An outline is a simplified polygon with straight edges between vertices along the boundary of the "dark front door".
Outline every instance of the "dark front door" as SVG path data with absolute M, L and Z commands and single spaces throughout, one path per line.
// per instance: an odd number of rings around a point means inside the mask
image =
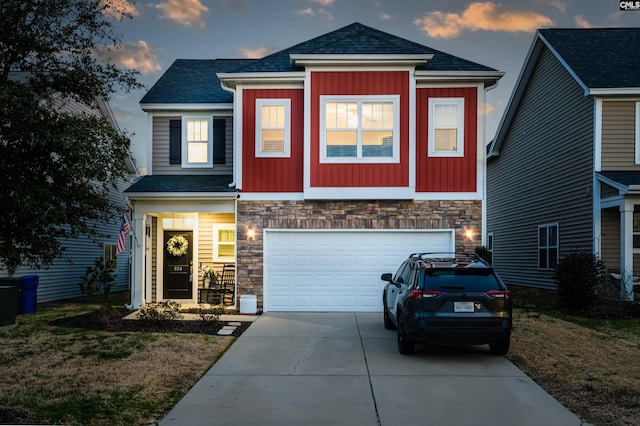
M 192 254 L 192 231 L 164 231 L 164 299 L 191 299 L 193 291 L 192 280 L 193 273 Z

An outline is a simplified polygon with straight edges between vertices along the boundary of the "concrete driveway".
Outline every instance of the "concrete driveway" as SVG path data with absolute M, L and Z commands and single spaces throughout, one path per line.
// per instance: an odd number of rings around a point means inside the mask
M 426 347 L 418 345 L 414 355 L 404 357 L 397 352 L 395 331 L 384 330 L 380 313 L 266 313 L 254 323 L 159 424 L 164 425 L 388 425 L 582 425 L 580 419 L 565 408 L 505 358 L 489 354 L 488 346 L 472 347 Z

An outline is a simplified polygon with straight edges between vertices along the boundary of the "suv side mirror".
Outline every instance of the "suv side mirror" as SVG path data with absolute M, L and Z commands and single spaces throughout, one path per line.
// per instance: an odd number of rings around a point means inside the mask
M 381 280 L 389 282 L 391 282 L 392 278 L 392 274 L 390 273 L 385 273 L 381 275 Z

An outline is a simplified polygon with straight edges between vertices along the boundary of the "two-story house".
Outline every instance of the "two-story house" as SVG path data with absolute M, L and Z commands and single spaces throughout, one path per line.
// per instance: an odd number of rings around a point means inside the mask
M 150 172 L 125 191 L 134 214 L 134 228 L 140 245 L 135 247 L 132 280 L 134 306 L 165 299 L 195 303 L 201 282 L 200 267 L 236 265 L 235 302 L 243 295 L 255 295 L 263 311 L 382 311 L 380 273 L 393 271 L 411 252 L 469 250 L 480 244 L 485 206 L 485 96 L 504 73 L 356 23 L 255 60 L 177 60 L 141 100 L 152 136 L 149 146 Z
M 554 288 L 553 269 L 562 257 L 570 252 L 587 250 L 600 256 L 611 271 L 632 278 L 640 269 L 640 71 L 640 28 L 613 28 L 609 29 L 544 29 L 537 32 L 488 155 L 487 229 L 494 265 L 509 284 Z M 622 279 L 621 293 L 626 299 L 633 296 L 631 280 Z

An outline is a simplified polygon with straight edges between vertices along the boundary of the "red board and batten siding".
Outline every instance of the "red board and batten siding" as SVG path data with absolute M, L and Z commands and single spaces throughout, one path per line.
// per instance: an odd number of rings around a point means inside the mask
M 242 146 L 243 178 L 243 191 L 250 192 L 303 192 L 304 120 L 304 89 L 244 89 L 243 94 L 243 117 L 242 126 L 243 142 Z M 255 128 L 256 124 L 256 100 L 265 98 L 284 99 L 291 99 L 291 149 L 289 158 L 256 158 Z
M 472 86 L 467 88 L 417 88 L 416 105 L 417 112 L 416 128 L 416 192 L 475 192 L 477 184 L 477 88 Z M 464 114 L 464 157 L 428 157 L 428 128 L 429 124 L 428 109 L 429 98 L 444 98 L 451 97 L 464 98 L 465 109 Z
M 408 156 L 409 148 L 408 131 L 409 115 L 409 73 L 405 71 L 368 71 L 348 72 L 311 72 L 311 155 L 310 186 L 315 187 L 407 187 L 409 180 Z M 320 97 L 323 95 L 400 95 L 400 163 L 390 164 L 379 163 L 371 164 L 320 164 L 319 160 L 320 132 Z

